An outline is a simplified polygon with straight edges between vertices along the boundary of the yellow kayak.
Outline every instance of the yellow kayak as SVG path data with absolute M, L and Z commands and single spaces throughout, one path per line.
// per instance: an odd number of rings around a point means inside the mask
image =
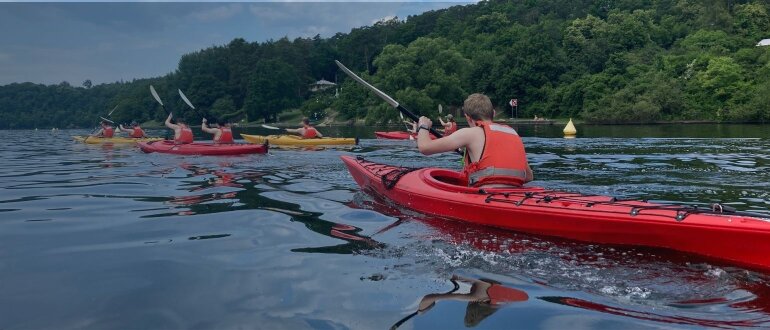
M 73 136 L 73 139 L 77 141 L 89 144 L 128 144 L 140 142 L 159 141 L 165 139 L 158 137 L 137 138 L 121 137 L 103 138 L 99 137 L 87 136 Z
M 353 145 L 357 144 L 358 140 L 357 138 L 332 138 L 328 137 L 307 139 L 294 135 L 272 135 L 266 136 L 241 134 L 244 140 L 250 143 L 259 144 L 267 142 L 271 145 L 288 145 L 299 146 L 306 145 L 304 146 L 327 145 Z

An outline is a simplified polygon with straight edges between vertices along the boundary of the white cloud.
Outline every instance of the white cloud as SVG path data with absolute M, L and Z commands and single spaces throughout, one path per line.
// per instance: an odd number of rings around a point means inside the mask
M 202 22 L 209 22 L 229 19 L 243 11 L 243 6 L 239 3 L 233 3 L 235 4 L 224 5 L 201 11 L 194 12 L 188 15 L 189 17 L 195 20 Z

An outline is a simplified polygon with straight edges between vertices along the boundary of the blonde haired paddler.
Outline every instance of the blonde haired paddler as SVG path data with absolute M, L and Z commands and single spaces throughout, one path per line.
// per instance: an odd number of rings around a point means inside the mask
M 495 112 L 491 101 L 486 95 L 476 93 L 468 96 L 463 105 L 463 113 L 470 127 L 460 129 L 452 134 L 439 139 L 431 140 L 428 131 L 432 126 L 432 121 L 424 116 L 419 118 L 417 144 L 420 152 L 426 155 L 455 150 L 459 148 L 465 148 L 464 165 L 464 171 L 467 176 L 469 186 L 482 188 L 487 187 L 501 187 L 520 186 L 525 183 L 533 180 L 533 174 L 527 160 L 523 142 L 515 130 L 509 126 L 493 123 Z

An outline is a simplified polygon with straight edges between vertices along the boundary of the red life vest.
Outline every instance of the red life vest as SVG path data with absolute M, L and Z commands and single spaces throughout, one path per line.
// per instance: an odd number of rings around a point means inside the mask
M 137 126 L 135 126 L 132 130 L 131 134 L 129 136 L 132 138 L 140 138 L 144 137 L 145 133 L 141 127 Z
M 191 129 L 187 126 L 185 125 L 179 125 L 181 129 L 180 128 L 180 132 L 179 137 L 175 138 L 174 141 L 177 144 L 186 144 L 193 143 L 193 133 Z
M 107 138 L 112 138 L 114 135 L 114 128 L 108 125 L 104 125 L 106 126 L 102 126 L 103 131 L 102 132 L 102 137 Z
M 468 178 L 468 185 L 475 187 L 490 184 L 522 185 L 526 180 L 528 164 L 523 143 L 514 129 L 508 126 L 493 123 L 478 125 L 484 130 L 485 138 L 484 148 L 478 162 L 472 163 L 469 155 L 466 155 L 464 171 Z
M 450 122 L 451 126 L 449 128 L 445 129 L 444 135 L 446 136 L 450 135 L 456 131 L 457 131 L 458 127 L 456 123 L 457 122 Z
M 235 142 L 234 141 L 231 129 L 227 127 L 220 127 L 220 131 L 221 131 L 219 138 L 219 139 L 214 141 L 215 143 L 224 144 L 232 144 Z
M 309 127 L 305 127 L 305 132 L 304 130 L 303 138 L 315 138 L 318 136 L 318 132 L 317 131 L 314 127 L 308 126 Z

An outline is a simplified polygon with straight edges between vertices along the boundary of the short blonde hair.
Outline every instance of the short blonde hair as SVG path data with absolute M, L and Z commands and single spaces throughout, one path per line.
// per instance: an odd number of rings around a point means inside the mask
M 492 120 L 494 115 L 494 109 L 490 99 L 486 95 L 478 93 L 475 93 L 468 96 L 463 105 L 463 112 L 467 115 L 474 120 Z

